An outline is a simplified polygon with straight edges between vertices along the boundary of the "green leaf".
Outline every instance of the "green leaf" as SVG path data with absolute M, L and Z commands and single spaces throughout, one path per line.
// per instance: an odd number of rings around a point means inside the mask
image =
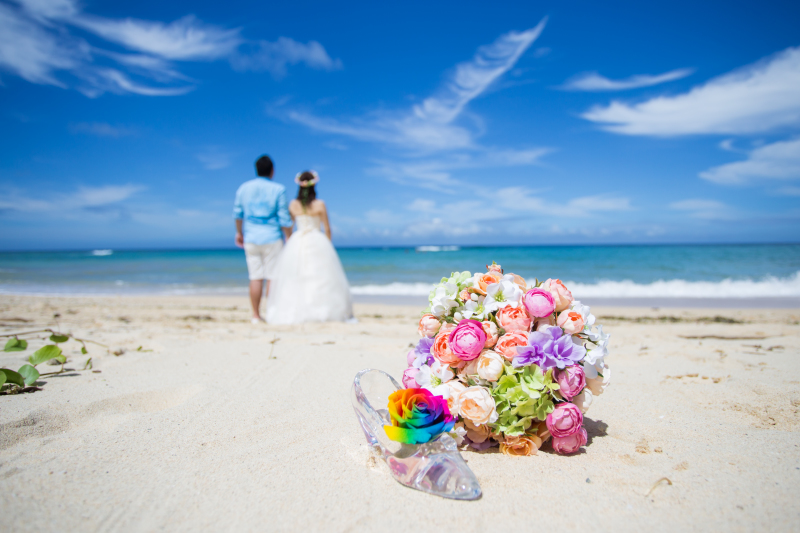
M 25 382 L 22 376 L 18 373 L 12 370 L 7 369 L 3 367 L 2 371 L 5 375 L 6 379 L 6 382 L 17 384 L 21 387 L 25 387 Z
M 86 348 L 84 347 L 86 346 L 82 346 L 81 349 L 81 353 L 83 354 L 87 354 L 88 352 Z
M 22 339 L 12 338 L 7 341 L 3 351 L 9 352 L 22 351 L 26 349 L 28 344 L 26 340 Z
M 66 360 L 62 353 L 61 349 L 55 345 L 47 345 L 34 352 L 28 359 L 30 364 L 34 366 L 54 358 L 63 363 Z
M 7 378 L 3 370 L 0 370 L 0 385 L 2 385 L 6 382 Z
M 63 335 L 52 334 L 49 338 L 52 342 L 58 343 L 62 343 L 68 341 L 70 337 Z
M 92 360 L 91 356 L 90 358 L 88 358 L 84 366 L 83 370 L 88 370 L 93 368 Z
M 27 364 L 19 368 L 19 373 L 23 378 L 26 386 L 33 385 L 40 376 L 39 372 L 32 366 Z

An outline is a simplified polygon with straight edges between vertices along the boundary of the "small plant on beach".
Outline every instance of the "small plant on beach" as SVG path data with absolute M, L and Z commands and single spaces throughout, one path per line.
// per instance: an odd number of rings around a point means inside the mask
M 64 333 L 48 328 L 46 329 L 15 333 L 1 334 L 0 338 L 8 338 L 4 348 L 4 352 L 16 352 L 28 350 L 28 339 L 37 338 L 44 340 L 48 340 L 53 344 L 46 344 L 31 354 L 28 358 L 28 362 L 15 371 L 7 368 L 0 368 L 0 394 L 16 394 L 22 392 L 31 392 L 42 389 L 34 385 L 40 377 L 61 374 L 68 371 L 84 371 L 92 369 L 92 358 L 88 358 L 81 370 L 69 369 L 64 368 L 67 360 L 59 345 L 71 340 L 81 344 L 81 354 L 88 354 L 87 342 L 104 348 L 109 352 L 108 346 L 91 340 L 78 338 L 69 333 Z M 58 371 L 40 373 L 36 366 L 49 361 L 53 361 L 62 366 Z

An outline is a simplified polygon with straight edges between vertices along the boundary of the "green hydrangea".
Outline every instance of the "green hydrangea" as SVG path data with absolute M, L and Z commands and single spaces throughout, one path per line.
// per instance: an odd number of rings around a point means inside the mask
M 554 408 L 552 393 L 560 387 L 553 381 L 551 369 L 545 373 L 536 365 L 531 365 L 520 368 L 515 368 L 510 365 L 505 365 L 504 374 L 493 386 L 491 392 L 496 404 L 498 419 L 494 426 L 496 430 L 502 431 L 505 435 L 514 436 L 524 434 L 534 421 L 540 421 L 545 419 L 548 413 L 552 412 Z

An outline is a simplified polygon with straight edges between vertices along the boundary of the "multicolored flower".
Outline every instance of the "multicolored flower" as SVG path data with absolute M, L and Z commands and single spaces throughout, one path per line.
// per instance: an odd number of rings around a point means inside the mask
M 422 388 L 397 390 L 389 396 L 388 409 L 392 425 L 385 425 L 384 429 L 388 437 L 392 440 L 407 444 L 420 444 L 429 442 L 443 433 L 453 430 L 455 419 L 451 414 L 445 399 Z

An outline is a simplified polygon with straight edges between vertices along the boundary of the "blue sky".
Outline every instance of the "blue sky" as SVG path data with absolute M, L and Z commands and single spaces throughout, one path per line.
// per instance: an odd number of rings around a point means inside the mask
M 313 167 L 322 177 L 317 193 L 329 203 L 336 245 L 742 242 L 797 242 L 800 237 L 800 7 L 796 2 L 615 2 L 510 2 L 489 8 L 485 2 L 323 3 L 111 2 L 60 0 L 0 1 L 0 249 L 143 248 L 233 246 L 232 200 L 238 184 L 254 176 L 253 161 L 264 152 L 276 161 L 276 178 L 294 196 L 294 173 Z

